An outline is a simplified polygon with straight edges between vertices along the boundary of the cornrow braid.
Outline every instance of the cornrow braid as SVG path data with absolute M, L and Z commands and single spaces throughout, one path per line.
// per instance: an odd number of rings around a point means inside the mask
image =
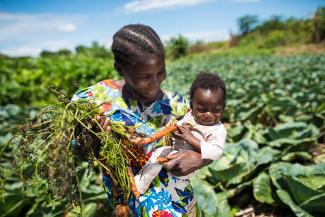
M 199 88 L 210 90 L 216 90 L 220 89 L 222 91 L 223 95 L 224 104 L 225 106 L 226 98 L 226 87 L 224 82 L 217 74 L 205 73 L 199 73 L 196 78 L 192 84 L 190 91 L 190 97 L 192 100 L 195 90 Z
M 132 25 L 127 25 L 123 27 L 117 32 L 113 35 L 113 42 L 111 48 L 116 62 L 121 65 L 128 65 L 134 62 L 137 58 L 142 57 L 164 56 L 164 48 L 162 43 L 159 37 L 155 31 L 151 27 L 141 24 L 130 24 Z

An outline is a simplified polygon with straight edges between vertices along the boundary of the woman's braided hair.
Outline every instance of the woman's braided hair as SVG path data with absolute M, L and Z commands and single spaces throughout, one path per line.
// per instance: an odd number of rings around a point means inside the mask
M 113 42 L 111 47 L 115 60 L 115 62 L 121 65 L 128 65 L 133 63 L 141 58 L 146 57 L 164 57 L 164 48 L 162 43 L 159 37 L 155 31 L 151 27 L 141 24 L 130 24 L 132 25 L 127 25 L 123 27 L 117 32 L 113 35 Z

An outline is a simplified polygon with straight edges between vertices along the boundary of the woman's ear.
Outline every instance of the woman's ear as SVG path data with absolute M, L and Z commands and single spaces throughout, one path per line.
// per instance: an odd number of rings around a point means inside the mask
M 123 76 L 122 68 L 118 63 L 114 62 L 114 67 L 115 69 L 122 78 Z

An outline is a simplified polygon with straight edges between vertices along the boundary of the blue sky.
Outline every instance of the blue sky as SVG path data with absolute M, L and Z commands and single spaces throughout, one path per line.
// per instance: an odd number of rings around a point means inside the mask
M 141 23 L 152 26 L 164 41 L 168 40 L 171 36 L 184 35 L 193 41 L 198 40 L 213 41 L 229 39 L 229 31 L 237 32 L 237 18 L 248 14 L 257 15 L 260 20 L 268 19 L 273 15 L 280 15 L 286 18 L 290 17 L 303 18 L 311 17 L 318 6 L 325 6 L 325 2 L 320 0 L 120 0 L 23 0 L 0 0 L 0 52 L 13 56 L 28 55 L 37 55 L 44 49 L 53 51 L 63 48 L 73 49 L 79 44 L 90 45 L 94 40 L 109 47 L 114 33 L 124 25 L 132 23 Z

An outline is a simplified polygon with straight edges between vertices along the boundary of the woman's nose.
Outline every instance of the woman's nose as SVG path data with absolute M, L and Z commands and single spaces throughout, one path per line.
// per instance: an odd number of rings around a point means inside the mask
M 152 83 L 155 87 L 159 87 L 160 85 L 160 83 L 158 77 L 154 76 L 152 80 L 153 83 Z

